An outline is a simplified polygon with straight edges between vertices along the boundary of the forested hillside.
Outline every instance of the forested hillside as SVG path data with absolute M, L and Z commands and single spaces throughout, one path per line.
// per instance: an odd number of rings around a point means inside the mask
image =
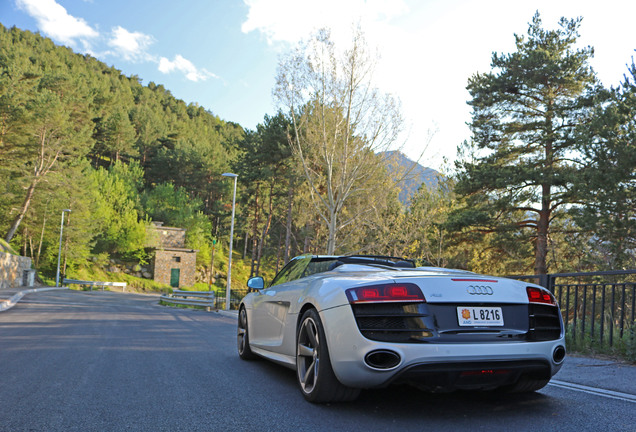
M 29 31 L 0 28 L 0 232 L 13 248 L 30 257 L 41 275 L 55 275 L 62 210 L 66 209 L 61 272 L 73 277 L 91 268 L 111 269 L 114 262 L 141 266 L 151 259 L 145 228 L 152 220 L 187 229 L 187 247 L 197 249 L 198 281 L 208 283 L 212 268 L 225 277 L 233 182 L 221 174 L 230 172 L 238 174 L 234 243 L 235 265 L 244 268 L 232 282 L 242 287 L 248 274 L 271 274 L 291 257 L 301 253 L 371 253 L 413 257 L 420 262 L 499 274 L 612 269 L 634 266 L 636 249 L 636 147 L 636 69 L 632 63 L 620 88 L 603 89 L 587 63 L 590 50 L 573 50 L 578 22 L 566 21 L 562 33 L 543 31 L 537 14 L 528 38 L 517 38 L 517 53 L 493 57 L 493 73 L 473 75 L 469 83 L 473 106 L 472 139 L 464 143 L 455 173 L 446 173 L 435 187 L 420 187 L 405 204 L 399 200 L 400 185 L 410 174 L 389 168 L 382 156 L 400 131 L 398 104 L 353 79 L 345 90 L 341 79 L 325 83 L 302 54 L 281 66 L 275 93 L 286 111 L 265 115 L 255 130 L 247 130 L 199 106 L 178 100 L 163 86 L 125 75 L 88 55 L 77 54 Z M 362 44 L 355 45 L 343 70 L 364 70 Z M 317 33 L 316 42 L 332 48 L 328 33 Z M 368 112 L 352 112 L 372 100 Z M 320 88 L 329 88 L 332 94 L 310 92 Z M 340 67 L 334 56 L 332 70 Z
M 145 224 L 152 219 L 188 229 L 188 246 L 198 249 L 201 262 L 209 262 L 214 222 L 225 219 L 229 184 L 220 176 L 236 158 L 238 142 L 244 138 L 244 130 L 238 125 L 223 121 L 205 109 L 176 99 L 162 86 L 151 83 L 144 87 L 139 78 L 126 76 L 91 57 L 73 53 L 70 49 L 54 45 L 52 41 L 30 32 L 0 27 L 0 189 L 0 224 L 3 236 L 25 255 L 33 257 L 34 265 L 49 274 L 57 257 L 57 246 L 61 209 L 71 209 L 64 238 L 65 266 L 70 275 L 74 269 L 92 262 L 106 264 L 112 254 L 124 259 L 148 260 L 145 250 Z

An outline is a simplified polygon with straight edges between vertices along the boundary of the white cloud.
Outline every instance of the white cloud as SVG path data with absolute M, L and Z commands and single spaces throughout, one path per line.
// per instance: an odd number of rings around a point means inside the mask
M 98 32 L 88 25 L 85 20 L 69 15 L 65 8 L 54 1 L 56 0 L 16 0 L 16 5 L 23 10 L 37 21 L 39 29 L 45 34 L 53 39 L 66 44 L 74 45 L 76 39 L 80 39 L 85 44 L 87 39 L 98 37 Z
M 286 42 L 295 43 L 306 37 L 314 30 L 324 27 L 329 27 L 336 42 L 341 37 L 347 37 L 350 41 L 350 32 L 353 24 L 360 22 L 364 28 L 375 27 L 407 12 L 408 8 L 403 0 L 323 0 L 319 2 L 310 2 L 294 0 L 243 0 L 249 9 L 247 19 L 242 26 L 242 32 L 247 33 L 256 30 L 264 34 L 270 44 L 276 42 Z
M 117 54 L 121 55 L 126 60 L 130 61 L 149 60 L 151 57 L 146 50 L 155 40 L 150 36 L 139 32 L 130 32 L 119 25 L 118 27 L 112 29 L 112 38 L 109 40 L 108 45 L 114 48 Z
M 191 81 L 197 82 L 200 81 L 204 81 L 211 77 L 218 78 L 217 76 L 205 69 L 199 69 L 191 62 L 180 55 L 176 55 L 173 61 L 171 61 L 165 57 L 161 57 L 159 63 L 159 71 L 166 74 L 174 71 L 178 71 L 184 73 L 186 78 Z

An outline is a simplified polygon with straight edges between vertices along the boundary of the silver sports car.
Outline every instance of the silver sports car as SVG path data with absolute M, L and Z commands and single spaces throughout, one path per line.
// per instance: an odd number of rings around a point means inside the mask
M 245 360 L 260 356 L 294 369 L 303 395 L 310 402 L 328 402 L 354 400 L 361 390 L 405 382 L 427 390 L 440 392 L 460 389 L 498 389 L 514 392 L 529 392 L 543 388 L 561 367 L 566 353 L 562 318 L 554 295 L 540 286 L 514 280 L 434 267 L 416 267 L 412 261 L 380 256 L 320 256 L 302 255 L 291 260 L 266 288 L 262 277 L 250 278 L 248 285 L 252 291 L 240 303 L 238 323 L 238 353 Z

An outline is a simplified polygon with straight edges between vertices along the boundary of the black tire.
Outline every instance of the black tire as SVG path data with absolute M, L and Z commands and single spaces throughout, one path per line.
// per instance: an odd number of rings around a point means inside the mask
M 238 353 L 240 358 L 244 360 L 252 360 L 256 358 L 256 356 L 251 350 L 249 343 L 248 325 L 247 320 L 247 315 L 245 307 L 241 307 L 239 311 L 238 319 L 237 340 Z
M 509 393 L 528 393 L 536 391 L 541 389 L 547 385 L 550 379 L 539 379 L 533 378 L 526 376 L 521 376 L 516 383 L 511 385 L 504 388 L 505 391 Z
M 350 388 L 339 382 L 333 371 L 330 360 L 329 352 L 323 327 L 319 315 L 315 309 L 309 309 L 303 314 L 297 332 L 296 362 L 297 366 L 297 380 L 304 398 L 308 401 L 314 403 L 342 402 L 355 400 L 360 393 L 360 389 Z

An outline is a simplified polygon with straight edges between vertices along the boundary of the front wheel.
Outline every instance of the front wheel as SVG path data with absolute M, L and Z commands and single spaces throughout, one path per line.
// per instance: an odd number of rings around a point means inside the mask
M 355 400 L 359 394 L 361 390 L 348 387 L 339 382 L 334 373 L 332 368 L 324 330 L 319 316 L 315 308 L 305 311 L 301 319 L 297 334 L 296 364 L 297 368 L 297 378 L 302 393 L 306 400 L 316 403 L 338 402 Z

